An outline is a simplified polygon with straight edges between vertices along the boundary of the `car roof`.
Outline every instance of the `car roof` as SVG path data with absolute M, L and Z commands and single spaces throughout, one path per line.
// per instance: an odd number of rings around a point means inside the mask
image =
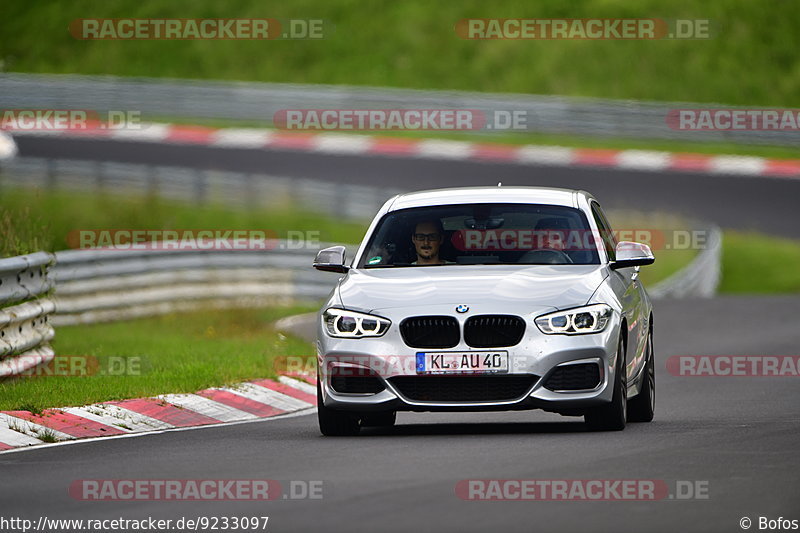
M 590 194 L 584 191 L 569 189 L 538 187 L 510 186 L 501 186 L 483 187 L 464 187 L 427 190 L 401 194 L 395 197 L 387 211 L 393 211 L 416 207 L 477 203 L 514 203 L 559 205 L 571 207 L 578 207 L 578 195 L 586 196 L 587 200 L 593 198 Z

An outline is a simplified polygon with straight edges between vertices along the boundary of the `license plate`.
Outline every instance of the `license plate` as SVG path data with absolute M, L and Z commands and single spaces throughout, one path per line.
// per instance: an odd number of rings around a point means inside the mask
M 416 367 L 417 373 L 473 373 L 508 372 L 508 351 L 470 351 L 468 352 L 417 352 L 416 357 Z

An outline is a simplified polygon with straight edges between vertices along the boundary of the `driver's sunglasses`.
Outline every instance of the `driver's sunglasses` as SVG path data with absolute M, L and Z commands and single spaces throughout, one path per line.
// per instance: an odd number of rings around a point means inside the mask
M 415 233 L 413 236 L 414 240 L 420 242 L 428 241 L 429 242 L 434 242 L 439 240 L 442 234 L 436 233 L 431 233 L 427 234 L 421 233 Z

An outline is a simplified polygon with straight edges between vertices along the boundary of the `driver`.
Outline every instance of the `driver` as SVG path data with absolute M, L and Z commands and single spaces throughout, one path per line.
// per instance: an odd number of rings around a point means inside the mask
M 416 250 L 417 260 L 412 263 L 414 265 L 441 265 L 447 263 L 439 257 L 440 249 L 444 239 L 444 231 L 440 220 L 436 219 L 421 221 L 416 224 L 414 231 L 411 237 Z

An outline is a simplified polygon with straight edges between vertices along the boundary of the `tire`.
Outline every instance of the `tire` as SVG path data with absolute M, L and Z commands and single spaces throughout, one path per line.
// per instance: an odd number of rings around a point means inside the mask
M 620 339 L 618 344 L 617 363 L 617 367 L 614 378 L 614 390 L 611 402 L 605 405 L 593 408 L 584 415 L 587 426 L 591 429 L 597 431 L 616 431 L 623 430 L 626 424 L 627 412 L 626 390 L 627 388 L 626 365 L 625 346 L 623 339 Z
M 385 411 L 387 412 L 364 413 L 361 417 L 361 427 L 389 427 L 394 426 L 396 419 L 396 411 Z
M 338 411 L 325 407 L 322 398 L 320 381 L 318 379 L 317 384 L 317 407 L 319 427 L 321 432 L 324 436 L 355 436 L 359 434 L 360 430 L 360 426 L 359 419 L 352 414 L 345 412 Z
M 648 334 L 648 343 L 647 348 L 648 352 L 643 383 L 639 394 L 628 402 L 628 413 L 627 418 L 628 422 L 650 422 L 654 419 L 655 403 L 655 370 L 653 340 L 652 329 Z

